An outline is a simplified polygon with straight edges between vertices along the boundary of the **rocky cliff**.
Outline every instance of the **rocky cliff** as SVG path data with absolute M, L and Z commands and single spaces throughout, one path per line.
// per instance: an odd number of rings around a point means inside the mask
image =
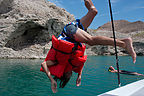
M 45 58 L 47 52 L 50 48 L 51 44 L 51 38 L 52 34 L 57 36 L 62 30 L 65 24 L 73 20 L 75 20 L 74 19 L 73 15 L 69 14 L 66 10 L 58 7 L 54 4 L 44 0 L 0 0 L 0 58 Z
M 45 58 L 49 49 L 50 49 L 51 45 L 51 36 L 53 35 L 57 36 L 62 30 L 65 24 L 73 20 L 74 20 L 74 16 L 67 12 L 65 9 L 57 7 L 56 5 L 50 2 L 43 0 L 0 0 L 0 58 Z M 131 22 L 125 21 L 115 21 L 117 30 L 116 29 L 117 37 L 121 38 L 129 36 L 133 37 L 134 41 L 135 41 L 134 45 L 136 49 L 137 54 L 140 55 L 144 55 L 144 50 L 143 35 L 143 26 L 143 22 L 137 21 L 139 22 L 133 22 L 137 25 L 140 26 L 140 27 L 136 27 L 133 29 L 129 30 L 127 29 L 131 29 L 129 27 L 122 30 L 123 29 L 120 28 L 124 28 L 124 25 L 127 25 Z M 87 54 L 90 55 L 113 55 L 114 51 L 113 47 L 103 46 L 93 46 L 91 47 L 87 45 Z M 103 35 L 107 36 L 112 37 L 111 27 L 112 26 L 108 23 L 104 25 L 95 30 L 89 29 L 88 32 L 93 35 Z M 122 55 L 126 54 L 124 50 L 123 49 L 119 49 L 118 51 L 120 55 Z M 133 26 L 133 23 L 128 26 Z M 136 29 L 140 29 L 141 30 L 136 30 Z M 123 30 L 126 30 L 125 33 Z

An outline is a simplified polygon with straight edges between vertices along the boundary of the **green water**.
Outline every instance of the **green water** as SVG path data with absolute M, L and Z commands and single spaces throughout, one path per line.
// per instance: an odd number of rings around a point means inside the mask
M 112 65 L 115 66 L 115 57 L 113 56 L 89 56 L 84 68 L 82 78 L 82 84 L 80 87 L 76 87 L 75 84 L 77 75 L 75 74 L 74 73 L 70 81 L 65 88 L 61 89 L 62 88 L 58 88 L 58 92 L 55 94 L 53 94 L 50 88 L 50 83 L 48 79 L 44 73 L 39 71 L 40 67 L 40 65 L 43 60 L 16 59 L 0 59 L 0 96 L 95 96 L 104 92 L 114 89 L 118 87 L 117 80 L 117 74 L 113 73 L 111 73 L 107 71 L 108 67 Z M 119 58 L 120 69 L 122 69 L 130 71 L 136 71 L 136 72 L 144 74 L 144 57 L 138 57 L 137 60 L 136 64 L 132 64 L 131 58 L 128 56 L 123 56 Z M 126 75 L 122 74 L 120 78 L 121 80 L 122 86 L 135 81 L 139 80 L 144 79 L 144 77 L 140 76 L 136 76 Z

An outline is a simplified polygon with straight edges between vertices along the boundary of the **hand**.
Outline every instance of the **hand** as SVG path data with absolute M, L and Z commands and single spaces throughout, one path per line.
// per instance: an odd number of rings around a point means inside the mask
M 76 86 L 80 86 L 81 84 L 81 76 L 80 74 L 77 78 L 76 82 Z
M 57 83 L 54 79 L 52 82 L 51 80 L 51 88 L 54 94 L 55 93 L 57 92 Z

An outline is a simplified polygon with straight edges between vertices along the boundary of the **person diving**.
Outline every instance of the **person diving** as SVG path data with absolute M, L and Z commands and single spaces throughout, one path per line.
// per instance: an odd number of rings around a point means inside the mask
M 60 83 L 62 88 L 66 85 L 70 78 L 72 74 L 72 70 L 73 71 L 79 74 L 78 75 L 76 81 L 76 86 L 80 86 L 81 82 L 82 71 L 84 64 L 86 60 L 86 56 L 84 54 L 85 48 L 86 47 L 82 44 L 85 43 L 91 46 L 96 45 L 107 45 L 114 46 L 114 40 L 115 39 L 104 36 L 93 36 L 88 33 L 87 34 L 87 29 L 90 25 L 97 14 L 98 12 L 91 0 L 84 0 L 85 6 L 88 10 L 87 14 L 82 17 L 82 18 L 71 22 L 65 26 L 62 32 L 59 36 L 58 38 L 52 37 L 52 46 L 47 55 L 47 56 L 43 63 L 42 61 L 41 67 L 41 71 L 45 72 L 48 78 L 50 79 L 51 83 L 51 88 L 54 94 L 55 93 L 57 92 L 57 79 L 61 79 L 62 83 Z M 131 56 L 134 64 L 136 61 L 136 54 L 133 47 L 132 40 L 130 37 L 128 38 L 120 39 L 116 39 L 116 45 L 125 49 Z M 57 76 L 54 78 L 51 75 Z

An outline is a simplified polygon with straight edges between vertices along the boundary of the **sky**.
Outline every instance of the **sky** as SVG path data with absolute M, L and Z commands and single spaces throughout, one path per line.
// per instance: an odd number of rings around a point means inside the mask
M 111 0 L 112 5 L 113 19 L 116 20 L 128 20 L 126 21 L 132 22 L 139 21 L 139 20 L 144 22 L 144 0 Z M 87 13 L 87 9 L 86 9 L 84 4 L 84 0 L 47 0 L 55 4 L 59 7 L 63 8 L 68 12 L 74 15 L 75 17 L 80 19 L 81 18 Z M 90 26 L 90 28 L 95 29 L 96 29 L 100 26 L 101 26 L 106 23 L 110 21 L 110 16 L 109 9 L 108 0 L 92 0 L 92 1 L 97 9 L 98 11 L 98 13 L 94 20 Z

